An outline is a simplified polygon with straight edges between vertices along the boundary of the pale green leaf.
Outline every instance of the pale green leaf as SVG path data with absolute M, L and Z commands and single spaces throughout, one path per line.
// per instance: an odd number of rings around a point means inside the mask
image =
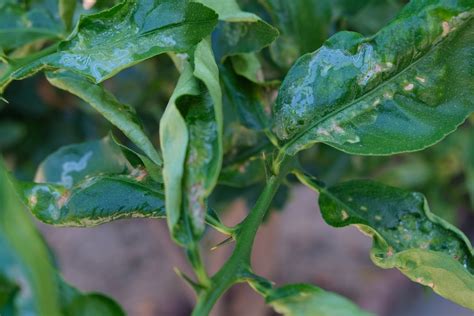
M 60 316 L 58 297 L 59 293 L 55 281 L 55 271 L 49 260 L 49 253 L 40 236 L 31 222 L 22 204 L 6 171 L 2 161 L 0 163 L 0 286 L 4 295 L 2 299 L 5 305 L 0 305 L 0 313 L 14 313 L 14 315 L 45 315 Z
M 266 298 L 266 302 L 273 307 L 276 312 L 286 316 L 368 316 L 372 315 L 362 310 L 349 300 L 335 293 L 325 291 L 322 289 L 311 285 L 303 284 L 291 284 L 272 290 Z

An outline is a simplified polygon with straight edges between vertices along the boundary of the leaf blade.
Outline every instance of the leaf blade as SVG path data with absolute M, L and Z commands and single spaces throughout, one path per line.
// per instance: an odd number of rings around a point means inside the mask
M 460 88 L 459 82 L 472 82 L 472 58 L 474 50 L 464 44 L 471 42 L 473 24 L 471 20 L 474 5 L 468 1 L 452 4 L 442 0 L 433 0 L 426 4 L 422 1 L 411 1 L 393 22 L 372 37 L 364 38 L 358 33 L 341 32 L 332 37 L 320 50 L 304 56 L 295 64 L 281 87 L 279 97 L 274 108 L 275 118 L 273 129 L 283 145 L 283 151 L 293 155 L 317 142 L 323 142 L 349 153 L 368 155 L 385 155 L 422 149 L 439 141 L 459 126 L 474 109 L 474 104 L 466 94 L 465 90 Z

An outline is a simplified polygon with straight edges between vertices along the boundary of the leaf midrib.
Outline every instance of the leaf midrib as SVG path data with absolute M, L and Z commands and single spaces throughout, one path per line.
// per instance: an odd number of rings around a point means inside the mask
M 335 116 L 341 112 L 349 108 L 353 105 L 358 103 L 362 100 L 369 97 L 374 94 L 380 89 L 393 81 L 406 72 L 410 70 L 420 62 L 427 56 L 431 54 L 435 49 L 446 42 L 450 38 L 451 38 L 467 25 L 473 18 L 471 17 L 462 24 L 462 25 L 442 39 L 430 48 L 427 52 L 416 59 L 410 64 L 379 85 L 367 91 L 366 93 L 347 104 L 323 117 L 316 121 L 308 125 L 300 132 L 299 132 L 280 149 L 284 152 L 286 152 L 288 148 L 294 145 L 301 138 L 307 133 L 316 127 L 321 123 Z M 368 38 L 369 41 L 376 37 L 374 36 Z

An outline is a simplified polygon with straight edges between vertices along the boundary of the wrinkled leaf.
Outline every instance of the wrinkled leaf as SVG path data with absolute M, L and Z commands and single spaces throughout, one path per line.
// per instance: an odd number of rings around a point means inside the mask
M 117 127 L 137 145 L 155 164 L 160 165 L 162 164 L 161 158 L 146 134 L 145 133 L 136 115 L 135 110 L 131 107 L 121 103 L 111 94 L 99 85 L 94 84 L 87 79 L 70 72 L 47 72 L 47 79 L 52 85 L 76 95 L 88 103 L 114 125 Z
M 82 16 L 75 31 L 52 52 L 43 53 L 36 58 L 30 57 L 27 62 L 15 62 L 0 76 L 0 92 L 13 80 L 25 78 L 45 68 L 63 69 L 72 71 L 88 77 L 97 83 L 109 78 L 124 69 L 156 55 L 167 52 L 187 52 L 203 38 L 212 32 L 217 21 L 217 16 L 213 11 L 198 3 L 189 3 L 185 0 L 161 0 L 157 1 L 147 0 L 142 1 L 133 0 L 125 1 L 110 9 L 92 15 Z
M 218 13 L 220 22 L 213 35 L 213 48 L 216 54 L 216 58 L 220 60 L 228 56 L 244 53 L 249 53 L 258 51 L 267 46 L 277 38 L 278 34 L 277 30 L 254 14 L 242 11 L 235 0 L 196 0 L 199 2 L 213 9 Z
M 21 203 L 8 176 L 2 161 L 0 161 L 0 200 L 2 204 L 0 208 L 0 286 L 4 295 L 2 299 L 6 305 L 0 305 L 0 314 L 6 313 L 16 315 L 61 315 L 59 311 L 58 292 L 54 282 L 55 272 L 49 260 L 48 251 Z
M 356 33 L 344 32 L 338 33 L 326 42 L 322 48 L 299 59 L 290 71 L 282 85 L 274 110 L 274 122 L 273 129 L 281 142 L 285 153 L 292 155 L 318 142 L 323 142 L 349 153 L 358 154 L 383 155 L 422 149 L 437 142 L 456 129 L 474 109 L 474 77 L 474 46 L 470 44 L 474 41 L 474 24 L 471 20 L 474 4 L 470 1 L 431 0 L 427 1 L 411 1 L 401 12 L 395 20 L 372 37 L 365 38 Z
M 375 264 L 383 268 L 397 268 L 413 281 L 431 287 L 434 291 L 442 296 L 470 309 L 474 309 L 474 259 L 472 246 L 464 234 L 456 228 L 440 218 L 431 213 L 425 197 L 419 193 L 415 193 L 369 181 L 362 180 L 348 182 L 326 189 L 320 189 L 319 205 L 324 218 L 327 223 L 336 227 L 346 226 L 350 224 L 356 225 L 361 231 L 373 237 L 373 247 L 371 251 L 371 257 Z
M 36 217 L 46 223 L 58 226 L 93 226 L 123 218 L 149 217 L 154 218 L 161 218 L 165 216 L 163 187 L 161 183 L 154 181 L 139 156 L 117 145 L 109 136 L 100 141 L 93 141 L 64 147 L 49 156 L 40 166 L 37 172 L 36 183 L 24 183 L 20 185 L 24 195 L 25 202 Z M 134 156 L 132 161 L 129 156 Z
M 347 299 L 335 293 L 325 291 L 315 286 L 304 284 L 291 284 L 272 290 L 266 298 L 266 302 L 273 307 L 276 312 L 286 316 L 363 316 L 373 315 L 362 310 Z

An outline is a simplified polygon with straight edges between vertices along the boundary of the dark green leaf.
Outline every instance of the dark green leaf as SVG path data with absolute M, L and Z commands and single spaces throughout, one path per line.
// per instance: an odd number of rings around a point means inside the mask
M 71 72 L 63 71 L 57 72 L 47 72 L 47 79 L 52 85 L 76 95 L 88 103 L 133 141 L 154 163 L 160 166 L 162 163 L 161 158 L 151 142 L 145 133 L 136 115 L 135 110 L 131 107 L 121 103 L 111 94 L 102 87 L 91 82 L 87 79 Z
M 323 142 L 349 153 L 360 154 L 380 155 L 419 150 L 437 142 L 456 129 L 474 109 L 474 46 L 469 44 L 474 41 L 474 24 L 472 20 L 474 2 L 466 0 L 454 2 L 446 0 L 416 0 L 409 3 L 395 20 L 372 37 L 366 38 L 357 33 L 341 32 L 329 39 L 322 48 L 299 59 L 290 71 L 282 85 L 274 110 L 275 117 L 273 129 L 282 142 L 284 152 L 291 155 L 318 142 Z
M 149 217 L 154 218 L 161 218 L 165 216 L 163 187 L 161 183 L 153 181 L 143 163 L 138 156 L 134 156 L 134 162 L 130 162 L 126 157 L 136 155 L 130 151 L 124 153 L 125 149 L 116 144 L 111 138 L 107 137 L 100 141 L 93 141 L 81 144 L 67 146 L 50 155 L 41 165 L 37 173 L 36 179 L 37 183 L 25 183 L 21 185 L 26 203 L 37 218 L 46 223 L 59 226 L 92 226 L 123 218 Z
M 335 293 L 325 291 L 315 286 L 304 284 L 291 284 L 271 291 L 266 298 L 266 302 L 273 307 L 275 311 L 286 316 L 367 316 L 372 315 L 362 310 L 347 299 Z
M 97 83 L 111 77 L 123 69 L 131 66 L 149 58 L 165 52 L 187 52 L 203 38 L 212 32 L 217 21 L 217 16 L 213 11 L 198 3 L 189 3 L 185 0 L 160 0 L 156 1 L 148 0 L 132 0 L 123 2 L 112 8 L 93 15 L 82 16 L 75 31 L 52 52 L 44 53 L 36 58 L 30 57 L 28 62 L 15 62 L 0 77 L 0 92 L 13 80 L 24 78 L 45 68 L 63 69 L 70 70 L 88 77 Z
M 0 50 L 8 51 L 40 40 L 57 39 L 62 35 L 63 27 L 61 23 L 57 20 L 52 11 L 48 10 L 48 7 L 43 4 L 34 6 L 34 1 L 27 6 L 16 1 L 12 2 L 3 0 L 0 4 Z
M 331 19 L 331 1 L 327 0 L 294 0 L 290 1 L 284 0 L 264 0 L 264 3 L 267 7 L 275 23 L 279 28 L 282 35 L 272 44 L 270 50 L 272 58 L 280 67 L 287 69 L 292 65 L 297 58 L 320 47 L 323 42 L 328 38 Z
M 256 130 L 263 130 L 269 126 L 269 119 L 260 100 L 258 86 L 249 81 L 244 78 L 238 76 L 234 73 L 233 69 L 227 64 L 220 67 L 220 73 L 225 96 L 228 106 L 232 107 L 237 114 L 242 124 L 248 128 Z M 227 111 L 230 109 L 224 109 Z
M 349 181 L 328 189 L 320 189 L 319 205 L 325 221 L 332 226 L 339 227 L 354 224 L 363 232 L 373 237 L 374 241 L 371 256 L 374 263 L 383 268 L 397 268 L 412 280 L 430 287 L 440 295 L 470 309 L 474 309 L 474 255 L 472 247 L 469 241 L 463 233 L 445 221 L 431 213 L 425 197 L 419 193 L 414 193 L 370 181 Z
M 8 306 L 0 306 L 0 313 L 10 312 L 16 315 L 44 315 L 59 316 L 58 290 L 55 283 L 50 281 L 55 279 L 55 271 L 49 260 L 48 251 L 34 226 L 30 221 L 27 214 L 18 197 L 5 169 L 2 161 L 0 161 L 0 200 L 2 204 L 0 208 L 0 285 L 7 294 L 6 302 Z
M 195 0 L 213 9 L 218 13 L 220 23 L 213 35 L 213 49 L 215 50 L 217 59 L 222 59 L 228 56 L 244 53 L 256 52 L 267 46 L 277 38 L 278 34 L 277 30 L 254 14 L 242 11 L 235 0 Z

